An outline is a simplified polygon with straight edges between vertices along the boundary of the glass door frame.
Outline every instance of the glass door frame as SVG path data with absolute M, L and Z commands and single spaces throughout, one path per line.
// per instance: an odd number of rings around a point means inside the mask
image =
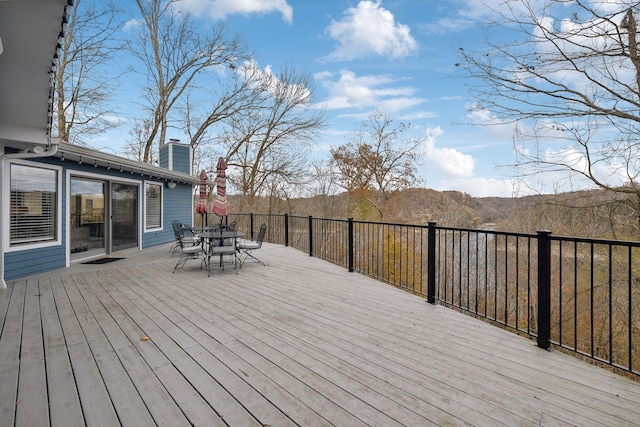
M 108 183 L 109 195 L 109 212 L 110 212 L 108 224 L 109 232 L 109 236 L 108 243 L 109 253 L 115 252 L 121 250 L 133 248 L 140 246 L 140 233 L 141 223 L 140 218 L 141 212 L 140 208 L 141 204 L 141 186 L 139 182 L 133 183 L 127 183 L 120 181 L 111 181 Z M 135 197 L 133 209 L 124 214 L 133 214 L 134 217 L 132 222 L 135 236 L 135 241 L 130 241 L 123 244 L 116 245 L 115 241 L 119 236 L 120 232 L 115 232 L 115 226 L 118 222 L 113 218 L 118 214 L 114 205 L 114 185 L 131 187 L 135 189 Z
M 106 181 L 94 177 L 80 176 L 75 175 L 70 177 L 68 196 L 68 219 L 66 223 L 68 231 L 68 251 L 72 260 L 88 258 L 106 254 L 108 247 L 108 202 L 107 198 L 108 186 Z M 99 185 L 101 192 L 94 191 L 90 193 L 84 191 L 78 195 L 73 194 L 73 184 L 75 180 L 88 183 L 96 189 Z M 85 211 L 89 208 L 90 202 L 92 211 L 95 202 L 102 211 L 97 213 Z M 71 224 L 74 220 L 78 222 L 75 227 Z M 99 194 L 102 198 L 91 197 Z M 100 222 L 94 220 L 101 216 Z M 74 213 L 74 198 L 76 208 Z
M 134 207 L 136 219 L 136 243 L 130 247 L 136 248 L 141 248 L 142 234 L 142 225 L 140 220 L 142 213 L 142 194 L 143 182 L 133 179 L 121 179 L 112 176 L 67 169 L 66 172 L 66 199 L 65 203 L 66 207 L 66 243 L 67 265 L 73 262 L 102 255 L 107 255 L 114 252 L 114 246 L 112 241 L 113 231 L 112 227 L 113 223 L 112 217 L 113 213 L 112 198 L 112 183 L 133 186 L 137 188 L 137 199 Z M 104 226 L 105 242 L 104 251 L 93 251 L 85 256 L 71 253 L 71 183 L 72 179 L 90 180 L 103 183 L 105 202 Z

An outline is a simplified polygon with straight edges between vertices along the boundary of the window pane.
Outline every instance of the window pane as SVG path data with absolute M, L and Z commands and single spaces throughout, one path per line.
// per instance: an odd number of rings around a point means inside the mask
M 57 171 L 15 164 L 11 164 L 10 181 L 10 201 L 11 205 L 10 222 L 10 241 L 11 245 L 53 240 L 56 240 L 57 190 Z
M 145 193 L 146 199 L 145 204 L 146 208 L 145 213 L 145 228 L 148 229 L 160 228 L 162 223 L 161 212 L 161 185 L 155 184 L 146 184 Z

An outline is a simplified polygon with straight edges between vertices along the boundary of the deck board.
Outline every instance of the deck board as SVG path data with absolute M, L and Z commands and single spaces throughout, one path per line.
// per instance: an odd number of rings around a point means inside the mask
M 181 373 L 195 389 L 209 404 L 218 417 L 236 425 L 258 425 L 258 421 L 231 395 L 225 390 L 224 385 L 220 383 L 223 379 L 212 374 L 216 368 L 211 364 L 204 369 L 199 358 L 204 357 L 199 344 L 180 328 L 186 326 L 180 322 L 164 322 L 162 312 L 155 312 L 147 307 L 148 311 L 152 313 L 155 320 L 151 319 L 146 320 L 141 316 L 137 317 L 140 325 L 144 327 L 145 335 L 151 342 L 162 347 L 166 357 L 169 362 L 180 369 Z
M 113 342 L 109 340 L 109 335 L 115 332 L 111 329 L 112 323 L 105 321 L 110 317 L 102 311 L 99 304 L 86 289 L 86 279 L 83 274 L 74 276 L 74 283 L 66 287 L 71 301 L 74 306 L 88 344 L 98 367 L 103 381 L 117 414 L 119 421 L 124 425 L 138 426 L 143 425 L 153 425 L 153 419 L 140 395 L 119 358 L 114 347 Z
M 72 305 L 72 301 L 67 291 L 67 286 L 73 284 L 71 276 L 64 276 L 52 282 L 52 288 L 58 310 L 61 325 L 64 331 L 67 348 L 80 398 L 84 421 L 87 426 L 118 425 L 119 421 L 103 380 L 96 360 L 83 331 L 80 320 L 76 314 L 76 308 Z
M 119 425 L 286 426 L 430 425 L 523 426 L 546 425 L 635 426 L 640 421 L 640 384 L 559 352 L 540 350 L 534 342 L 445 307 L 429 305 L 419 297 L 285 247 L 265 244 L 259 254 L 267 266 L 248 261 L 239 272 L 212 270 L 211 277 L 194 261 L 172 274 L 175 260 L 165 247 L 124 253 L 124 260 L 97 266 L 80 265 L 11 283 L 0 294 L 0 425 L 105 426 Z
M 141 353 L 139 349 L 147 349 L 153 346 L 142 340 L 143 335 L 139 327 L 132 322 L 127 314 L 102 288 L 103 276 L 99 281 L 91 275 L 83 275 L 85 282 L 85 289 L 81 290 L 86 300 L 92 301 L 93 312 L 104 331 L 122 364 L 132 381 L 155 422 L 159 424 L 163 423 L 167 425 L 181 425 L 186 423 L 187 419 L 171 396 L 166 390 L 161 382 L 153 373 L 145 358 Z
M 485 400 L 479 400 L 467 395 L 460 389 L 451 388 L 445 381 L 446 377 L 439 380 L 417 368 L 422 362 L 418 360 L 412 360 L 411 355 L 404 356 L 393 349 L 387 350 L 378 345 L 369 344 L 358 331 L 335 329 L 341 325 L 334 320 L 330 323 L 324 323 L 322 317 L 309 313 L 289 311 L 289 316 L 299 319 L 294 323 L 282 328 L 281 339 L 295 339 L 299 341 L 298 346 L 304 346 L 306 352 L 313 354 L 320 354 L 325 363 L 338 367 L 361 382 L 366 382 L 383 394 L 393 395 L 399 401 L 406 400 L 411 406 L 415 406 L 419 413 L 428 414 L 429 420 L 444 424 L 453 418 L 458 418 L 467 422 L 477 422 L 482 421 L 499 425 L 498 421 L 490 417 L 497 414 L 506 425 L 522 424 L 524 420 L 519 417 L 510 418 L 509 412 L 490 404 Z M 281 310 L 282 304 L 274 305 L 273 310 Z M 276 316 L 286 316 L 286 312 L 277 312 Z M 426 420 L 421 420 L 420 425 L 426 424 Z M 425 381 L 414 381 L 418 377 Z
M 54 283 L 46 277 L 39 281 L 40 291 L 40 305 L 42 316 L 43 336 L 46 365 L 47 382 L 49 389 L 56 391 L 49 394 L 49 405 L 52 426 L 84 426 L 84 419 L 73 371 L 71 364 L 61 323 L 59 318 L 53 291 L 53 286 L 59 286 L 59 282 Z
M 8 303 L 0 337 L 0 425 L 14 425 L 18 396 L 17 397 L 20 365 L 20 355 L 26 287 L 26 281 L 17 281 L 14 286 L 2 292 L 7 294 L 5 299 Z

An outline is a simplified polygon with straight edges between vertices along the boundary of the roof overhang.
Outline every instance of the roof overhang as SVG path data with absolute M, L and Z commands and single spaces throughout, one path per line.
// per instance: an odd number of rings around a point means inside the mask
M 59 37 L 64 34 L 67 17 L 67 7 L 73 4 L 73 0 L 0 0 L 0 37 L 2 48 L 0 55 L 0 144 L 11 147 L 20 148 L 27 144 L 48 144 L 52 72 L 59 48 L 58 43 Z
M 57 152 L 52 156 L 62 159 L 66 162 L 71 162 L 88 164 L 103 168 L 108 168 L 130 173 L 131 175 L 151 177 L 156 179 L 176 182 L 193 185 L 201 183 L 197 177 L 141 162 L 124 158 L 86 147 L 61 142 L 58 146 Z

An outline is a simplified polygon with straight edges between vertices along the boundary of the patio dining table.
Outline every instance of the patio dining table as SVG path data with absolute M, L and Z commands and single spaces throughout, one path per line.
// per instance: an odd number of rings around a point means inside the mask
M 206 255 L 206 259 L 207 269 L 210 275 L 210 260 L 212 253 L 212 248 L 216 246 L 223 246 L 225 240 L 229 239 L 233 240 L 232 246 L 235 252 L 236 239 L 244 237 L 244 233 L 238 231 L 228 230 L 211 230 L 197 233 L 202 240 L 204 251 Z M 222 267 L 223 255 L 220 255 L 220 264 Z

